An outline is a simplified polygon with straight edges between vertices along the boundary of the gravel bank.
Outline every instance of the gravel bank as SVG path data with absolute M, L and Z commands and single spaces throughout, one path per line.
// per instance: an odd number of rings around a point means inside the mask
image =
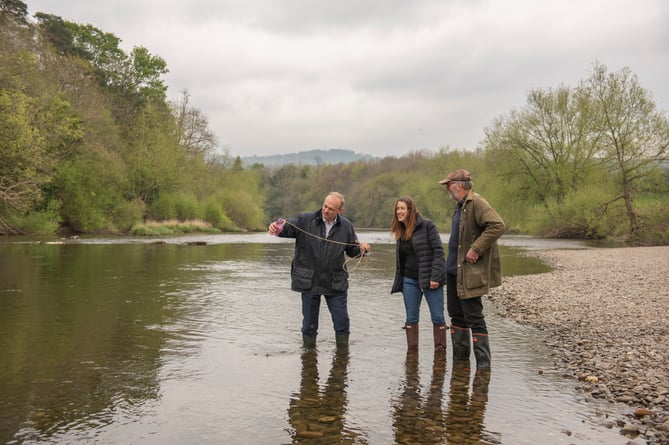
M 615 420 L 621 432 L 636 444 L 669 444 L 669 246 L 627 248 L 541 251 L 527 253 L 538 256 L 555 269 L 549 273 L 505 278 L 501 287 L 493 289 L 489 297 L 508 317 L 539 328 L 546 333 L 546 342 L 554 350 L 557 368 L 577 380 L 579 389 L 595 398 L 602 398 L 626 405 L 627 417 Z

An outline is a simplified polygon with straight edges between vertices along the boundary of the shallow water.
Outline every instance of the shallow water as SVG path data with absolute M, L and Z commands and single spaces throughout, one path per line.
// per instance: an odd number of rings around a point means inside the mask
M 352 322 L 351 344 L 347 353 L 337 351 L 327 308 L 322 307 L 317 351 L 306 352 L 301 348 L 299 295 L 290 291 L 289 271 L 293 242 L 259 234 L 179 237 L 156 240 L 86 238 L 60 244 L 0 242 L 0 395 L 0 440 L 4 443 L 242 444 L 337 443 L 380 444 L 400 443 L 499 444 L 624 444 L 627 440 L 605 425 L 619 416 L 619 406 L 586 401 L 574 389 L 575 383 L 551 372 L 551 353 L 542 346 L 541 333 L 503 318 L 485 301 L 494 363 L 489 381 L 448 361 L 444 364 L 433 361 L 431 326 L 421 324 L 419 361 L 406 361 L 402 297 L 389 294 L 394 266 L 394 247 L 386 232 L 360 232 L 360 238 L 373 244 L 372 255 L 351 264 L 349 306 Z M 537 260 L 520 255 L 514 247 L 530 250 L 537 244 L 549 249 L 551 243 L 523 237 L 504 237 L 504 273 L 546 270 Z M 581 242 L 557 242 L 559 248 L 584 248 Z M 420 319 L 430 320 L 425 304 Z

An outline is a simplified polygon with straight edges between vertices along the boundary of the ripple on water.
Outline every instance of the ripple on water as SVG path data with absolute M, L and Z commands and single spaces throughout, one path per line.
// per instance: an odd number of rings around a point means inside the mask
M 441 371 L 434 365 L 431 327 L 426 306 L 422 305 L 419 359 L 415 366 L 407 366 L 402 295 L 389 293 L 394 271 L 394 245 L 387 233 L 360 233 L 360 238 L 378 245 L 351 274 L 349 298 L 351 337 L 347 360 L 338 359 L 330 317 L 323 302 L 315 363 L 304 356 L 301 346 L 300 294 L 290 291 L 291 240 L 281 240 L 264 234 L 211 238 L 212 245 L 233 238 L 240 246 L 197 246 L 182 248 L 123 249 L 110 273 L 123 279 L 105 279 L 96 266 L 88 274 L 82 273 L 90 262 L 82 260 L 65 281 L 61 276 L 69 268 L 53 267 L 54 273 L 12 285 L 9 289 L 33 289 L 35 282 L 43 286 L 34 295 L 35 306 L 18 291 L 3 300 L 6 315 L 14 307 L 13 329 L 36 325 L 17 302 L 24 303 L 44 320 L 57 319 L 44 339 L 63 339 L 57 346 L 78 345 L 91 350 L 77 360 L 78 374 L 62 377 L 66 368 L 55 366 L 53 374 L 33 374 L 30 380 L 20 380 L 10 399 L 25 428 L 13 438 L 42 443 L 245 444 L 309 443 L 308 437 L 296 437 L 297 432 L 308 432 L 311 424 L 323 433 L 349 437 L 353 443 L 436 443 L 435 436 L 448 443 L 521 444 L 622 444 L 627 441 L 614 430 L 607 429 L 593 412 L 609 413 L 615 408 L 586 403 L 574 389 L 575 383 L 552 372 L 551 354 L 543 345 L 541 333 L 504 319 L 486 301 L 494 368 L 488 383 L 469 372 L 455 369 L 450 357 Z M 48 371 L 50 362 L 70 364 L 68 357 L 81 351 L 69 350 L 60 355 L 44 349 L 31 368 Z M 105 343 L 75 342 L 81 338 L 67 335 L 78 324 Z M 45 289 L 55 289 L 63 283 L 57 298 L 45 298 Z M 36 406 L 37 414 L 23 411 L 25 399 Z M 74 295 L 70 283 L 89 285 Z M 75 259 L 78 249 L 72 249 L 66 258 Z M 107 254 L 95 258 L 102 264 L 109 258 Z M 120 287 L 130 277 L 138 282 Z M 49 313 L 44 304 L 57 302 Z M 99 336 L 105 325 L 109 335 Z M 38 336 L 38 328 L 27 332 Z

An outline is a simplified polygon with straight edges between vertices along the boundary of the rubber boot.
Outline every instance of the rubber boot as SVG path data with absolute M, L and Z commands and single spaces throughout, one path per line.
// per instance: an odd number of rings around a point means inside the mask
M 469 360 L 471 351 L 470 328 L 464 328 L 452 325 L 450 328 L 451 337 L 453 348 L 453 360 Z
M 303 346 L 306 348 L 315 348 L 316 344 L 316 336 L 311 336 L 303 335 Z
M 421 434 L 417 441 L 411 443 L 416 443 L 445 444 L 444 439 L 447 427 L 443 408 L 444 388 L 446 373 L 446 369 L 445 350 L 443 354 L 435 354 L 432 371 L 432 377 L 427 395 L 421 411 L 414 412 L 409 421 L 414 424 L 419 423 L 418 429 L 414 425 L 414 431 L 419 430 Z M 402 440 L 396 443 L 409 443 Z M 457 442 L 447 442 L 454 445 Z
M 446 344 L 446 332 L 447 328 L 445 324 L 433 324 L 434 350 L 435 358 L 443 358 L 445 359 L 447 347 Z
M 473 333 L 472 338 L 474 353 L 476 360 L 477 370 L 485 370 L 490 369 L 491 363 L 491 355 L 489 343 L 489 339 L 488 334 L 478 333 Z
M 473 379 L 471 396 L 467 413 L 469 417 L 468 421 L 469 431 L 468 437 L 475 443 L 486 443 L 489 437 L 486 431 L 484 418 L 488 401 L 488 390 L 491 374 L 490 369 L 482 370 L 477 369 Z
M 419 332 L 418 327 L 418 323 L 406 323 L 404 327 L 406 332 L 407 344 L 407 353 L 417 353 L 418 351 Z
M 336 335 L 335 337 L 336 343 L 336 347 L 338 351 L 343 352 L 348 350 L 349 340 L 349 335 Z

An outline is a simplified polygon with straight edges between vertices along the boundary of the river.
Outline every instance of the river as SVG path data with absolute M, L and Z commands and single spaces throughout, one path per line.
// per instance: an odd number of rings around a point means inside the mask
M 294 243 L 262 233 L 188 236 L 161 238 L 0 239 L 0 441 L 5 444 L 327 444 L 439 443 L 444 444 L 626 444 L 609 419 L 618 418 L 615 405 L 589 400 L 575 390 L 573 381 L 555 372 L 550 353 L 541 342 L 541 333 L 502 317 L 492 303 L 485 299 L 494 365 L 489 379 L 480 378 L 471 369 L 452 366 L 450 340 L 446 365 L 433 361 L 431 326 L 421 324 L 419 360 L 406 361 L 403 302 L 398 294 L 389 295 L 394 269 L 394 242 L 386 232 L 360 231 L 359 238 L 374 245 L 370 256 L 350 262 L 349 310 L 351 317 L 351 340 L 348 353 L 336 350 L 328 309 L 322 307 L 317 350 L 304 351 L 301 344 L 299 295 L 290 290 L 289 272 Z M 579 241 L 549 241 L 507 235 L 502 238 L 503 274 L 543 273 L 549 268 L 524 252 L 535 249 L 586 247 Z M 430 320 L 425 303 L 420 320 Z

